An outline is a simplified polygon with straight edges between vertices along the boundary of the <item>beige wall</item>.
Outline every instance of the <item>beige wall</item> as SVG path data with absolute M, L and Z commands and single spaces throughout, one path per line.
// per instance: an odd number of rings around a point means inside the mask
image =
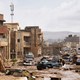
M 43 35 L 40 31 L 38 34 L 38 29 L 37 29 L 35 34 L 35 30 L 32 28 L 30 32 L 25 30 L 21 30 L 16 32 L 16 47 L 15 45 L 16 49 L 16 53 L 21 52 L 22 52 L 20 55 L 24 56 L 24 46 L 25 48 L 30 50 L 30 52 L 33 52 L 35 56 L 39 56 L 37 55 L 42 53 L 42 47 Z M 29 43 L 31 44 L 26 43 L 24 40 L 24 36 L 31 38 L 30 39 Z M 17 42 L 18 39 L 20 39 L 20 42 Z

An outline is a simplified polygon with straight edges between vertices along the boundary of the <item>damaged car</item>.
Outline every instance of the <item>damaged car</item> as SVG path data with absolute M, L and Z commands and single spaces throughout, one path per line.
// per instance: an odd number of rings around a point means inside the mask
M 49 68 L 60 67 L 61 65 L 58 61 L 54 60 L 56 61 L 51 60 L 47 60 L 46 59 L 39 61 L 37 64 L 37 69 L 40 70 Z

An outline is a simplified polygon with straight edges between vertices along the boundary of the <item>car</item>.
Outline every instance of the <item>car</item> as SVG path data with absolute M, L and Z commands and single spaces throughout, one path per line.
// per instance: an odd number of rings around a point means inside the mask
M 31 61 L 27 61 L 25 62 L 24 60 L 23 65 L 26 66 L 32 66 L 33 64 L 33 62 Z
M 76 65 L 80 65 L 80 57 L 78 60 L 77 58 Z
M 50 68 L 56 67 L 60 67 L 62 65 L 57 61 L 48 60 L 44 59 L 44 60 L 39 61 L 37 65 L 37 69 L 40 70 Z
M 30 66 L 34 64 L 34 57 L 33 53 L 29 52 L 29 53 L 25 55 L 23 62 L 23 65 L 26 66 Z
M 72 57 L 68 55 L 62 57 L 65 62 L 72 62 Z
M 39 70 L 46 69 L 48 67 L 46 65 L 48 61 L 46 60 L 42 60 L 38 62 L 37 65 L 37 69 Z
M 59 61 L 53 60 L 51 61 L 52 67 L 61 67 L 62 65 Z

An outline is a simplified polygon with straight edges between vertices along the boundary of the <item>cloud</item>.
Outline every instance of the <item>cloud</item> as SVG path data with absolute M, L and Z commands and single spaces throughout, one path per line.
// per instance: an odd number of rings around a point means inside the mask
M 43 2 L 41 2 L 42 0 L 36 3 L 36 0 L 33 2 L 35 3 L 31 3 L 31 1 L 25 1 L 25 3 L 17 0 L 14 0 L 14 4 L 15 8 L 14 13 L 14 22 L 19 22 L 20 26 L 23 28 L 27 25 L 36 25 L 40 26 L 43 30 L 50 31 L 78 31 L 80 30 L 79 25 L 80 27 L 80 0 L 59 0 L 55 1 L 51 0 L 51 3 L 50 1 L 48 5 L 48 1 L 46 4 Z M 10 10 L 9 6 L 10 2 L 6 1 L 6 3 L 4 6 L 4 1 L 6 0 L 2 0 L 1 2 L 0 0 L 0 11 L 2 11 L 4 13 L 5 17 L 6 20 L 10 22 Z M 55 6 L 49 5 L 53 3 L 53 4 Z
M 80 5 L 80 1 L 78 0 L 70 0 L 69 2 L 65 2 L 61 4 L 61 5 L 54 9 L 52 13 L 54 15 L 50 15 L 53 17 L 51 19 L 53 20 L 49 21 L 48 20 L 48 25 L 46 25 L 52 27 L 47 29 L 49 30 L 52 31 L 58 30 L 57 31 L 63 30 L 62 31 L 66 30 L 71 31 L 79 31 L 80 27 L 79 29 L 80 23 L 80 13 L 79 15 L 80 11 L 80 7 L 79 9 Z
M 2 13 L 4 8 L 3 6 L 3 2 L 1 0 L 0 3 L 0 13 Z
M 52 31 L 56 31 L 63 30 L 61 31 L 65 30 L 74 31 L 78 31 L 76 29 L 80 30 L 78 29 L 80 25 L 79 21 L 80 19 L 80 13 L 79 15 L 80 9 L 79 10 L 80 5 L 79 7 L 80 1 L 79 0 L 75 1 L 77 0 L 68 0 L 70 1 L 66 1 L 62 3 L 58 6 L 54 8 L 46 7 L 42 7 L 39 9 L 27 9 L 24 14 L 25 14 L 26 22 L 31 25 L 39 25 L 42 29 Z

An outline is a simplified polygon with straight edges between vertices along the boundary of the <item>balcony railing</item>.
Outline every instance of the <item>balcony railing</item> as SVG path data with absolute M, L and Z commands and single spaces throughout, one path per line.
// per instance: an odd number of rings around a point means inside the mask
M 7 38 L 0 38 L 0 46 L 8 46 L 8 42 Z

